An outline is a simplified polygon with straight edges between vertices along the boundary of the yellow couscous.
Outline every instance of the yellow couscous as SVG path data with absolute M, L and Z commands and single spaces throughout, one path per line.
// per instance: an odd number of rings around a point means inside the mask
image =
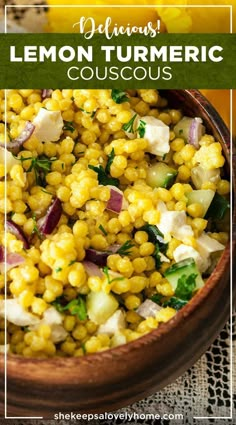
M 7 319 L 7 348 L 10 353 L 26 357 L 79 356 L 98 352 L 130 342 L 151 331 L 172 318 L 194 295 L 204 284 L 219 258 L 228 240 L 228 233 L 222 230 L 222 220 L 226 222 L 230 185 L 223 172 L 224 159 L 220 143 L 205 132 L 204 124 L 200 118 L 183 116 L 181 109 L 171 109 L 157 90 L 22 90 L 6 90 L 7 99 L 1 90 L 0 131 L 1 156 L 0 207 L 1 268 L 0 293 L 0 345 L 4 350 L 4 315 Z M 7 300 L 4 296 L 4 274 L 6 266 Z M 4 229 L 4 210 L 7 214 L 5 234 Z M 5 195 L 4 174 L 8 178 Z M 6 136 L 7 151 L 3 148 Z

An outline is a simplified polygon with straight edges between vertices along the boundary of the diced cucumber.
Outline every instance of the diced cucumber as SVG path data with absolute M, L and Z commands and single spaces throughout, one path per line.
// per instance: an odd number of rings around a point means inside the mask
M 117 310 L 119 305 L 116 299 L 113 295 L 104 293 L 105 292 L 92 292 L 92 291 L 88 294 L 87 299 L 87 312 L 89 319 L 100 325 L 106 322 L 109 317 Z
M 198 203 L 202 205 L 203 209 L 203 213 L 202 213 L 201 217 L 204 217 L 215 195 L 215 193 L 214 191 L 210 189 L 205 189 L 207 190 L 194 190 L 190 192 L 186 193 L 186 198 L 187 196 L 188 201 L 187 205 L 190 205 L 194 203 Z
M 193 258 L 188 258 L 186 259 L 174 264 L 165 271 L 164 275 L 171 285 L 173 290 L 174 291 L 175 291 L 178 283 L 178 280 L 185 274 L 186 278 L 193 274 L 197 275 L 196 280 L 196 289 L 197 289 L 201 288 L 204 284 L 204 282 Z
M 197 189 L 201 189 L 203 183 L 207 182 L 211 182 L 215 184 L 217 184 L 220 179 L 220 168 L 209 170 L 204 169 L 204 168 L 199 165 L 197 166 L 192 168 L 191 173 L 191 178 L 193 183 L 196 188 Z
M 229 211 L 230 207 L 230 205 L 226 198 L 222 196 L 217 193 L 215 193 L 214 198 L 211 204 L 211 207 L 208 209 L 206 217 L 220 220 L 223 220 L 227 211 Z
M 158 163 L 150 167 L 147 172 L 147 184 L 154 188 L 157 187 L 161 187 L 166 188 L 170 186 L 174 181 L 178 173 L 175 169 L 170 167 L 166 164 L 162 162 L 158 162 Z

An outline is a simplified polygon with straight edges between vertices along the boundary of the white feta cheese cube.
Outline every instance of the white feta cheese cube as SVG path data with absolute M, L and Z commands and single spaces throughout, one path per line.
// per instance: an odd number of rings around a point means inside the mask
M 173 252 L 173 255 L 175 262 L 178 262 L 188 258 L 193 258 L 197 266 L 198 270 L 202 273 L 206 271 L 210 265 L 210 262 L 209 257 L 202 257 L 198 251 L 192 247 L 184 244 L 180 244 Z
M 147 299 L 138 307 L 137 312 L 140 316 L 145 318 L 150 317 L 155 317 L 157 312 L 161 310 L 162 308 L 161 306 L 149 299 Z
M 225 246 L 213 238 L 208 235 L 206 234 L 208 233 L 203 232 L 199 238 L 198 237 L 197 242 L 198 248 L 202 255 L 209 255 L 214 252 L 221 251 L 225 249 Z
M 40 319 L 36 316 L 31 313 L 28 312 L 22 307 L 17 299 L 9 299 L 7 300 L 0 300 L 0 315 L 1 317 L 5 317 L 5 313 L 8 321 L 18 326 L 25 326 L 36 325 L 40 323 Z
M 163 234 L 167 239 L 169 235 L 169 234 L 177 239 L 182 241 L 183 240 L 187 237 L 193 236 L 193 231 L 191 227 L 192 226 L 187 225 L 186 222 L 186 213 L 183 211 L 167 211 L 162 213 L 161 214 L 160 221 L 157 226 L 158 228 Z
M 126 324 L 123 312 L 121 310 L 117 310 L 105 323 L 99 326 L 97 333 L 100 334 L 104 333 L 110 335 L 112 335 L 126 327 Z
M 68 333 L 64 328 L 62 325 L 53 324 L 52 326 L 51 324 L 51 336 L 52 342 L 57 343 L 58 343 L 65 340 L 68 334 Z
M 33 123 L 36 127 L 34 133 L 35 137 L 41 142 L 54 142 L 59 140 L 64 124 L 60 111 L 49 111 L 41 107 L 36 117 L 34 118 Z
M 148 146 L 147 151 L 155 155 L 163 156 L 164 154 L 168 153 L 170 149 L 169 138 L 169 134 L 170 132 L 169 127 L 160 120 L 152 116 L 145 116 L 140 118 L 138 125 L 139 126 L 143 127 L 143 131 L 144 135 L 142 137 L 146 139 L 148 142 Z M 138 130 L 137 128 L 138 137 L 141 137 Z
M 6 156 L 6 172 L 8 173 L 14 165 L 18 165 L 19 163 L 19 161 L 13 157 L 12 153 L 8 151 L 8 150 L 3 147 L 0 147 L 0 164 L 5 164 L 5 154 Z

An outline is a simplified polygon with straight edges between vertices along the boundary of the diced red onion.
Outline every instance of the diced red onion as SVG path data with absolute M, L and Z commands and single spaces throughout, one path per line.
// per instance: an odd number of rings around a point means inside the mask
M 204 127 L 202 124 L 202 119 L 197 117 L 191 121 L 191 122 L 189 130 L 189 143 L 193 145 L 194 147 L 199 148 L 199 142 L 204 133 Z
M 115 245 L 110 245 L 107 250 L 109 252 L 109 256 L 112 252 L 112 254 L 118 253 L 117 252 L 120 248 L 122 245 L 118 244 L 113 244 Z
M 32 122 L 28 121 L 27 120 L 25 127 L 19 136 L 12 141 L 8 144 L 7 145 L 7 149 L 13 153 L 16 154 L 19 152 L 21 146 L 30 138 L 33 133 L 35 129 L 35 125 Z M 0 146 L 3 147 L 6 145 L 4 143 L 0 143 Z
M 6 223 L 6 230 L 13 234 L 17 237 L 17 239 L 21 240 L 25 249 L 29 249 L 29 242 L 25 235 L 19 226 L 10 220 L 7 220 Z
M 157 312 L 161 310 L 163 308 L 154 302 L 148 299 L 146 299 L 138 308 L 136 311 L 139 315 L 145 318 L 150 317 L 155 317 Z
M 199 142 L 201 138 L 205 132 L 205 128 L 202 124 L 202 119 L 198 117 L 192 118 L 188 117 L 184 117 L 175 125 L 174 129 L 175 135 L 178 137 L 184 138 L 184 139 L 187 143 L 191 144 L 197 148 L 199 148 Z
M 121 190 L 114 186 L 109 186 L 110 190 L 110 198 L 107 203 L 106 208 L 107 209 L 113 212 L 118 213 L 122 210 L 123 200 L 123 193 Z
M 83 264 L 86 271 L 89 276 L 95 276 L 102 277 L 103 275 L 102 271 L 100 269 L 97 265 L 92 262 L 88 261 L 83 261 Z
M 94 264 L 102 267 L 106 266 L 107 262 L 107 258 L 109 255 L 117 253 L 117 252 L 122 245 L 118 244 L 115 244 L 108 247 L 107 251 L 100 251 L 90 248 L 86 250 L 85 262 L 86 261 L 88 261 L 94 263 Z
M 111 254 L 109 252 L 103 251 L 98 251 L 94 249 L 90 249 L 90 248 L 86 250 L 85 261 L 88 261 L 94 263 L 94 264 L 102 267 L 106 266 L 107 261 L 107 257 Z
M 62 207 L 61 202 L 57 197 L 53 202 L 51 206 L 50 206 L 46 215 L 37 221 L 39 231 L 46 235 L 51 234 L 57 225 L 60 219 L 62 212 Z
M 43 101 L 45 99 L 47 98 L 50 98 L 52 94 L 53 90 L 51 89 L 43 89 L 42 92 L 41 96 Z
M 0 272 L 4 274 L 5 268 L 6 265 L 6 271 L 7 271 L 21 264 L 25 261 L 24 256 L 23 258 L 20 254 L 14 253 L 7 253 L 6 260 L 5 262 L 5 251 L 3 246 L 0 246 Z

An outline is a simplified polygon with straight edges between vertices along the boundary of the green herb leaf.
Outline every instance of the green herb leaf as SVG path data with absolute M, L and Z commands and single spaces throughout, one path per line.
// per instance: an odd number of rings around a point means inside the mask
M 101 224 L 100 223 L 99 228 L 106 237 L 108 234 L 107 232 Z
M 119 179 L 110 177 L 108 176 L 107 175 L 104 169 L 101 165 L 98 166 L 88 165 L 88 168 L 92 169 L 94 171 L 98 174 L 98 180 L 99 184 L 104 185 L 112 185 L 118 187 L 119 185 Z
M 155 294 L 150 298 L 151 300 L 152 301 L 159 305 L 161 304 L 161 301 L 163 297 L 163 295 L 159 294 Z
M 72 315 L 76 315 L 81 321 L 86 320 L 87 316 L 87 313 L 86 304 L 84 300 L 80 295 L 77 299 L 71 301 L 67 304 L 66 309 L 69 310 Z
M 53 196 L 53 193 L 50 192 L 43 188 L 41 188 L 41 191 L 48 194 Z
M 59 267 L 55 269 L 56 274 L 57 273 L 63 270 L 61 269 L 63 268 Z
M 156 245 L 157 244 L 158 244 L 160 252 L 161 252 L 164 254 L 165 254 L 168 248 L 168 244 L 164 239 L 164 235 L 160 231 L 157 226 L 153 225 L 145 224 L 147 225 L 142 226 L 139 230 L 145 231 L 148 235 L 149 237 L 149 241 Z
M 56 300 L 52 302 L 52 306 L 56 308 L 56 310 L 60 312 L 60 313 L 64 313 L 63 312 L 65 309 L 65 305 L 64 307 L 62 303 L 63 301 L 62 297 L 59 297 L 55 299 Z
M 135 245 L 130 241 L 132 240 L 127 240 L 116 252 L 116 253 L 122 255 L 120 256 L 130 255 L 131 251 L 130 252 L 131 248 Z
M 33 170 L 35 175 L 36 185 L 45 186 L 46 182 L 45 178 L 48 173 L 51 169 L 52 162 L 56 160 L 58 158 L 54 157 L 49 158 L 43 155 L 38 157 L 25 157 L 21 156 L 19 159 L 17 156 L 13 155 L 15 159 L 19 160 L 23 164 L 24 161 L 30 160 L 31 162 L 30 166 L 26 172 L 30 172 Z
M 113 147 L 111 152 L 108 156 L 108 160 L 105 168 L 105 171 L 108 175 L 110 172 L 110 168 L 114 160 L 115 156 L 115 151 Z
M 78 298 L 74 299 L 67 304 L 65 305 L 62 304 L 66 301 L 61 297 L 59 297 L 51 304 L 61 313 L 62 313 L 67 310 L 69 310 L 71 315 L 76 315 L 81 321 L 86 320 L 87 316 L 87 312 L 86 305 L 84 298 L 82 296 L 78 296 Z
M 71 260 L 68 265 L 69 266 L 73 265 L 76 261 L 76 258 L 75 260 Z
M 156 267 L 157 271 L 161 266 L 162 262 L 161 263 L 160 248 L 157 242 L 155 245 L 155 250 L 152 256 L 153 256 L 155 260 Z
M 119 281 L 124 280 L 124 277 L 116 277 L 112 279 L 111 278 L 109 274 L 109 269 L 107 266 L 103 268 L 103 271 L 107 278 L 108 284 L 110 284 L 115 281 Z
M 191 299 L 195 290 L 196 290 L 196 282 L 197 274 L 192 273 L 189 276 L 183 275 L 178 279 L 177 286 L 175 292 L 175 297 L 176 297 L 184 301 L 187 301 Z
M 69 121 L 64 121 L 64 123 L 63 130 L 65 131 L 69 131 L 73 133 L 75 130 L 75 128 L 72 121 L 71 122 Z
M 137 114 L 134 114 L 133 116 L 128 123 L 124 124 L 123 123 L 122 129 L 127 132 L 130 133 L 134 133 L 134 127 L 133 129 L 134 122 L 137 116 Z
M 163 307 L 167 307 L 168 306 L 174 308 L 175 310 L 179 310 L 184 307 L 187 303 L 188 302 L 187 300 L 183 300 L 176 297 L 171 297 L 167 302 L 166 300 L 163 304 Z
M 146 122 L 142 120 L 140 120 L 139 125 L 137 129 L 138 135 L 139 133 L 140 138 L 143 138 L 145 134 L 146 128 Z
M 35 212 L 34 214 L 33 212 L 32 217 L 34 224 L 32 232 L 32 235 L 36 234 L 41 241 L 43 239 L 43 235 L 40 231 L 37 224 Z
M 79 111 L 80 110 L 85 113 L 91 115 L 91 119 L 92 118 L 95 116 L 96 112 L 96 110 L 92 111 L 94 112 L 89 112 L 84 109 L 85 108 L 79 107 Z
M 112 89 L 111 94 L 111 96 L 114 102 L 117 102 L 115 103 L 120 104 L 124 102 L 129 101 L 129 97 L 127 97 L 127 93 L 118 89 Z
M 86 354 L 87 353 L 86 348 L 84 343 L 81 343 L 81 348 L 84 354 Z

